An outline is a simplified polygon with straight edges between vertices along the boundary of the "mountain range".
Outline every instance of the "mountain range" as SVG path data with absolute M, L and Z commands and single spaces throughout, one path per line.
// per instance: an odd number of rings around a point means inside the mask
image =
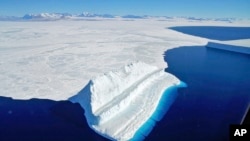
M 239 19 L 234 18 L 207 18 L 187 17 L 181 17 L 161 16 L 150 16 L 146 15 L 142 16 L 134 15 L 125 15 L 121 16 L 109 14 L 95 14 L 87 12 L 84 12 L 80 14 L 60 13 L 49 13 L 29 14 L 25 14 L 25 15 L 21 17 L 13 16 L 0 16 L 0 21 L 45 21 L 64 20 L 80 20 L 107 19 L 131 19 L 152 19 L 152 18 L 160 20 L 164 20 L 183 19 L 197 21 L 222 21 L 231 22 Z

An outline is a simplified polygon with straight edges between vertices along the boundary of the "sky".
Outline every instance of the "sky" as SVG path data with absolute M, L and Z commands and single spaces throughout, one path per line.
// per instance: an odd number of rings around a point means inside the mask
M 28 13 L 34 13 L 34 14 L 46 12 L 49 13 L 57 12 L 58 13 L 66 13 L 79 14 L 83 12 L 87 12 L 99 14 L 103 14 L 126 15 L 130 14 L 139 15 L 166 16 L 188 16 L 206 18 L 227 18 L 231 17 L 236 18 L 250 18 L 250 0 L 0 0 L 0 16 L 22 16 Z

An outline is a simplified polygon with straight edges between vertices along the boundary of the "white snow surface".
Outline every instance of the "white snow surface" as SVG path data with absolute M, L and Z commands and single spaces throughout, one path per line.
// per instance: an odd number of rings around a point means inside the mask
M 0 96 L 11 97 L 17 99 L 44 98 L 56 100 L 65 100 L 79 92 L 92 78 L 106 72 L 125 65 L 136 60 L 140 60 L 149 64 L 157 66 L 160 68 L 166 68 L 167 64 L 164 60 L 163 55 L 166 50 L 182 46 L 198 46 L 207 44 L 208 39 L 193 36 L 174 31 L 166 28 L 173 26 L 202 25 L 239 26 L 246 26 L 239 23 L 231 23 L 220 21 L 207 21 L 171 20 L 149 19 L 127 20 L 119 19 L 91 21 L 69 21 L 65 20 L 44 22 L 45 21 L 30 21 L 14 22 L 0 21 Z
M 84 107 L 86 116 L 90 127 L 99 133 L 109 138 L 120 140 L 126 140 L 131 138 L 138 129 L 153 113 L 165 89 L 180 82 L 172 75 L 157 68 L 167 68 L 167 64 L 164 60 L 164 52 L 170 49 L 185 46 L 204 46 L 211 40 L 181 33 L 167 28 L 173 26 L 250 26 L 249 22 L 236 21 L 231 23 L 221 21 L 177 19 L 156 18 L 140 19 L 125 19 L 119 18 L 109 19 L 97 18 L 97 20 L 93 19 L 84 21 L 69 21 L 65 20 L 53 21 L 0 21 L 0 96 L 11 97 L 17 99 L 44 98 L 55 100 L 65 100 L 71 97 L 72 101 L 78 102 Z M 120 70 L 114 71 L 101 75 L 102 73 L 119 68 L 135 60 L 140 60 L 144 62 L 136 62 L 125 67 Z M 243 44 L 249 44 L 249 41 L 244 40 L 236 42 Z M 40 15 L 46 17 L 51 15 Z M 52 18 L 58 17 L 55 14 Z M 95 76 L 101 76 L 94 79 Z
M 78 102 L 85 110 L 85 114 L 88 123 L 90 127 L 100 134 L 113 140 L 119 140 L 126 141 L 131 139 L 134 135 L 137 130 L 148 120 L 155 110 L 159 102 L 162 95 L 167 88 L 173 86 L 178 85 L 180 82 L 176 77 L 164 71 L 164 69 L 159 69 L 156 67 L 140 62 L 134 62 L 118 70 L 109 72 L 94 79 L 90 81 L 88 85 L 80 92 L 76 95 L 69 99 L 73 102 Z

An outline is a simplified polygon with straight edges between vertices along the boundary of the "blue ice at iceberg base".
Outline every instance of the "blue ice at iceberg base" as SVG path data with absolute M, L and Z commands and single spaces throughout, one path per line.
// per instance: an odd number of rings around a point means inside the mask
M 157 123 L 159 121 L 163 118 L 175 100 L 178 94 L 178 90 L 179 88 L 183 88 L 187 87 L 187 84 L 181 81 L 180 84 L 173 86 L 170 87 L 165 90 L 156 108 L 156 109 L 149 119 L 141 126 L 130 141 L 141 141 L 145 139 L 150 133 L 153 129 L 154 127 Z

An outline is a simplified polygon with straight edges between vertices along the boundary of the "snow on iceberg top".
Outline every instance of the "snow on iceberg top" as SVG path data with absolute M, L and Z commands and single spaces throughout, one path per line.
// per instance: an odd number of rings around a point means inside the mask
M 166 72 L 162 69 L 158 69 L 157 67 L 146 64 L 142 62 L 134 62 L 118 70 L 110 72 L 95 78 L 88 83 L 79 93 L 71 98 L 69 99 L 73 102 L 78 102 L 84 108 L 87 121 L 90 127 L 100 134 L 110 139 L 121 140 L 128 140 L 132 138 L 137 130 L 148 120 L 155 110 L 160 100 L 161 96 L 165 90 L 169 87 L 180 84 L 180 81 L 176 77 Z
M 114 98 L 133 85 L 133 83 L 138 81 L 144 77 L 157 70 L 157 67 L 151 66 L 147 64 L 140 62 L 135 62 L 137 63 L 132 63 L 120 69 L 121 70 L 113 71 L 109 72 L 90 81 L 92 85 L 91 89 L 93 101 L 92 102 L 92 108 L 94 113 L 98 111 L 98 109 L 101 109 L 103 105 L 104 105 L 112 101 Z

